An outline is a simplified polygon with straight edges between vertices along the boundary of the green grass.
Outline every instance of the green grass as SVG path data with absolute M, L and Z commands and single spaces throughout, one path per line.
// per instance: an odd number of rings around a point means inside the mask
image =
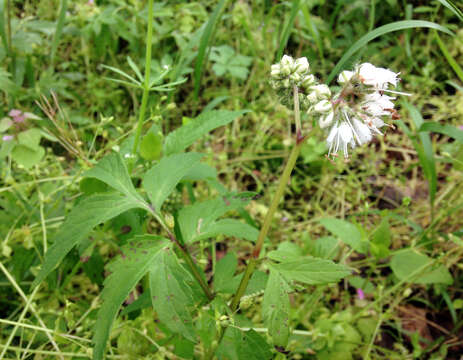
M 268 82 L 271 65 L 279 53 L 308 57 L 313 71 L 321 81 L 334 80 L 337 71 L 363 61 L 402 72 L 401 90 L 413 94 L 401 108 L 402 122 L 369 145 L 355 150 L 350 161 L 330 163 L 324 156 L 324 132 L 316 127 L 304 148 L 269 233 L 269 251 L 285 241 L 295 243 L 309 255 L 331 245 L 333 259 L 355 269 L 355 275 L 331 286 L 300 288 L 291 295 L 290 324 L 295 331 L 290 342 L 288 359 L 458 359 L 463 350 L 461 335 L 463 325 L 462 282 L 463 145 L 455 127 L 462 126 L 463 111 L 460 66 L 463 61 L 463 35 L 458 11 L 447 1 L 432 3 L 425 1 L 335 1 L 329 2 L 281 1 L 206 1 L 155 2 L 151 74 L 160 75 L 165 64 L 173 69 L 156 86 L 189 78 L 170 93 L 153 92 L 146 100 L 146 123 L 143 134 L 155 123 L 166 134 L 210 106 L 235 111 L 249 108 L 250 112 L 191 146 L 192 150 L 206 154 L 206 162 L 216 168 L 221 182 L 228 189 L 258 192 L 261 196 L 245 208 L 254 221 L 261 225 L 289 150 L 292 113 L 280 104 Z M 13 108 L 34 113 L 43 120 L 30 120 L 27 126 L 45 131 L 39 144 L 47 150 L 41 161 L 27 170 L 8 156 L 0 160 L 0 352 L 5 359 L 60 358 L 89 358 L 104 274 L 101 267 L 116 255 L 126 237 L 120 223 L 159 234 L 159 226 L 151 222 L 140 225 L 136 216 L 122 216 L 94 230 L 89 248 L 73 250 L 58 268 L 36 291 L 30 287 L 53 237 L 78 196 L 99 184 L 82 185 L 81 175 L 115 146 L 131 148 L 131 142 L 124 143 L 135 131 L 142 90 L 105 80 L 113 75 L 109 67 L 117 68 L 132 76 L 134 67 L 143 70 L 147 21 L 147 1 L 96 0 L 96 7 L 81 1 L 42 0 L 38 1 L 10 1 L 13 54 L 4 48 L 8 34 L 6 8 L 0 6 L 1 70 L 10 71 L 15 61 L 16 75 L 6 78 L 0 75 L 0 119 Z M 114 323 L 108 358 L 151 358 L 182 358 L 180 346 L 167 345 L 168 332 L 156 322 L 152 308 L 122 316 Z M 391 260 L 410 247 L 434 260 L 430 267 L 444 266 L 453 277 L 453 285 L 420 283 L 418 273 L 399 279 L 391 269 Z M 323 238 L 331 235 L 319 221 L 331 217 L 350 221 L 369 242 L 391 241 L 386 255 L 358 254 L 341 242 Z M 209 278 L 213 252 L 220 258 L 229 250 L 237 253 L 241 271 L 252 246 L 233 238 L 217 237 L 214 250 L 206 241 L 190 247 L 194 256 Z M 211 46 L 229 45 L 238 54 L 253 57 L 245 81 L 226 73 L 218 77 L 208 56 Z M 249 307 L 236 318 L 236 326 L 247 328 L 252 318 L 260 333 L 265 334 L 261 313 L 262 293 L 249 298 Z M 189 189 L 183 188 L 165 204 L 173 210 L 192 199 L 205 199 L 210 193 L 202 184 Z M 44 94 L 56 112 L 54 125 L 36 104 Z M 449 29 L 454 36 L 415 25 Z M 303 129 L 312 128 L 312 120 L 304 114 Z M 367 296 L 361 301 L 355 291 L 360 286 Z M 202 347 L 195 347 L 196 358 L 201 359 Z M 145 285 L 142 281 L 133 297 L 137 297 Z M 420 126 L 420 119 L 436 125 Z M 51 99 L 51 89 L 56 95 L 57 105 Z M 160 346 L 168 351 L 161 356 Z

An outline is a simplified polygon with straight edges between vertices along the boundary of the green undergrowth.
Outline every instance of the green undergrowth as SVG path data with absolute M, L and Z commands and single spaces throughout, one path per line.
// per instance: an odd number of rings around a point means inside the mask
M 463 351 L 462 257 L 463 86 L 458 64 L 463 64 L 463 21 L 450 1 L 264 1 L 155 1 L 151 74 L 152 86 L 168 90 L 149 93 L 141 155 L 148 163 L 160 158 L 150 144 L 162 141 L 164 135 L 210 110 L 249 110 L 188 147 L 193 151 L 204 154 L 203 162 L 215 168 L 221 184 L 231 191 L 257 193 L 243 211 L 231 214 L 258 228 L 265 216 L 285 159 L 290 154 L 292 113 L 280 104 L 269 84 L 270 65 L 278 61 L 277 52 L 308 57 L 312 71 L 325 81 L 339 60 L 359 38 L 382 25 L 405 20 L 431 21 L 450 30 L 452 35 L 429 28 L 411 28 L 382 35 L 356 51 L 347 63 L 369 62 L 401 73 L 400 90 L 412 95 L 398 101 L 401 119 L 369 145 L 355 149 L 348 162 L 326 159 L 325 135 L 305 113 L 302 117 L 304 132 L 314 128 L 306 141 L 265 243 L 265 257 L 276 248 L 296 256 L 309 255 L 337 261 L 352 268 L 352 274 L 336 284 L 294 288 L 290 295 L 289 312 L 292 333 L 286 351 L 272 347 L 272 359 L 458 359 Z M 0 85 L 0 131 L 15 138 L 11 141 L 0 140 L 0 358 L 11 359 L 91 358 L 96 321 L 104 281 L 110 274 L 105 266 L 135 234 L 163 232 L 160 226 L 138 209 L 127 211 L 95 228 L 84 243 L 72 250 L 39 288 L 31 287 L 53 238 L 80 196 L 98 193 L 105 184 L 82 176 L 110 151 L 131 152 L 142 91 L 115 68 L 142 83 L 137 69 L 144 69 L 147 2 L 139 0 L 72 1 L 56 0 L 26 1 L 0 0 Z M 143 305 L 143 294 L 150 281 L 145 275 L 123 303 L 121 315 L 114 321 L 106 358 L 137 359 L 203 359 L 204 349 L 158 322 L 164 316 Z M 253 245 L 232 236 L 218 235 L 213 240 L 200 239 L 189 247 L 207 281 L 214 286 L 211 273 L 225 258 L 242 271 Z M 259 309 L 265 299 L 258 289 L 246 295 L 234 320 L 235 329 L 253 329 L 264 338 L 268 335 Z M 177 190 L 163 205 L 174 212 L 182 205 L 219 194 L 220 189 L 196 185 L 177 185 Z M 10 125 L 12 108 L 35 115 L 19 125 Z M 140 186 L 143 166 L 135 167 L 132 179 L 136 187 Z M 224 347 L 217 352 L 219 359 L 238 359 Z M 195 318 L 198 328 L 206 323 L 202 318 Z

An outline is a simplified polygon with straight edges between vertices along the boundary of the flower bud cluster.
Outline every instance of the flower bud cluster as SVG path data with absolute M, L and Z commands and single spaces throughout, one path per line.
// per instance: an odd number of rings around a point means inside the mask
M 389 89 L 395 87 L 399 81 L 399 73 L 395 73 L 390 70 L 376 67 L 368 62 L 356 66 L 353 71 L 342 71 L 338 77 L 338 82 L 341 87 L 340 91 L 332 96 L 330 89 L 327 85 L 318 83 L 314 76 L 310 72 L 309 64 L 306 58 L 293 59 L 285 54 L 280 63 L 272 65 L 272 85 L 276 90 L 282 103 L 290 108 L 293 101 L 293 90 L 294 86 L 298 87 L 301 110 L 305 110 L 310 114 L 318 117 L 318 123 L 322 129 L 327 129 L 327 144 L 329 148 L 329 155 L 337 156 L 338 151 L 342 151 L 345 158 L 348 158 L 348 147 L 353 148 L 358 145 L 362 145 L 371 141 L 374 135 L 382 135 L 380 128 L 387 125 L 385 120 L 389 118 L 395 120 L 400 118 L 394 106 L 395 97 L 386 94 L 410 95 Z
M 272 65 L 271 70 L 271 84 L 278 94 L 280 102 L 291 109 L 293 102 L 294 90 L 294 86 L 298 88 L 299 100 L 301 110 L 306 111 L 310 109 L 321 101 L 331 98 L 331 91 L 326 85 L 318 83 L 314 75 L 310 73 L 310 66 L 306 57 L 295 59 L 285 54 L 279 63 Z

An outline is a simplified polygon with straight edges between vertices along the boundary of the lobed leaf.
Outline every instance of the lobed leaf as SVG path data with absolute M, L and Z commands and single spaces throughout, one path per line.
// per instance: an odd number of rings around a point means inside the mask
M 268 333 L 271 337 L 274 345 L 284 347 L 288 344 L 289 336 L 289 312 L 290 308 L 288 292 L 290 289 L 286 281 L 278 271 L 272 267 L 270 271 L 270 275 L 267 284 L 264 295 L 262 307 L 262 311 L 264 322 L 268 329 Z
M 95 344 L 93 355 L 94 360 L 103 360 L 104 352 L 111 328 L 120 307 L 132 290 L 153 264 L 158 263 L 160 256 L 169 245 L 169 240 L 153 235 L 136 236 L 134 240 L 122 248 L 122 254 L 118 258 L 108 265 L 108 270 L 112 272 L 104 283 L 104 288 L 101 296 L 103 303 L 98 313 L 93 340 Z
M 167 248 L 161 252 L 159 257 L 156 262 L 152 263 L 150 267 L 150 288 L 152 303 L 160 320 L 172 331 L 179 334 L 192 341 L 196 341 L 192 317 L 189 308 L 194 306 L 194 296 L 192 288 L 186 282 L 195 282 L 192 277 L 180 264 L 174 252 L 171 249 Z

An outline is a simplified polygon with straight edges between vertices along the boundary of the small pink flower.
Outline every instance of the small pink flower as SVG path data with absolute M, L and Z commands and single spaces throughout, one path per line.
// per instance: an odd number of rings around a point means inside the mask
M 365 295 L 362 289 L 361 288 L 357 288 L 357 293 L 359 300 L 363 300 L 365 299 Z
M 13 118 L 13 121 L 17 123 L 23 123 L 26 118 L 25 114 L 20 110 L 16 109 L 12 109 L 9 113 L 8 115 Z
M 94 0 L 88 0 L 87 5 L 93 6 L 94 4 Z
M 12 117 L 16 117 L 22 115 L 22 111 L 17 109 L 12 109 L 9 113 L 8 115 Z
M 463 130 L 463 125 L 460 125 L 459 128 L 461 130 Z
M 4 135 L 2 138 L 3 141 L 10 141 L 14 139 L 15 138 L 11 135 Z

